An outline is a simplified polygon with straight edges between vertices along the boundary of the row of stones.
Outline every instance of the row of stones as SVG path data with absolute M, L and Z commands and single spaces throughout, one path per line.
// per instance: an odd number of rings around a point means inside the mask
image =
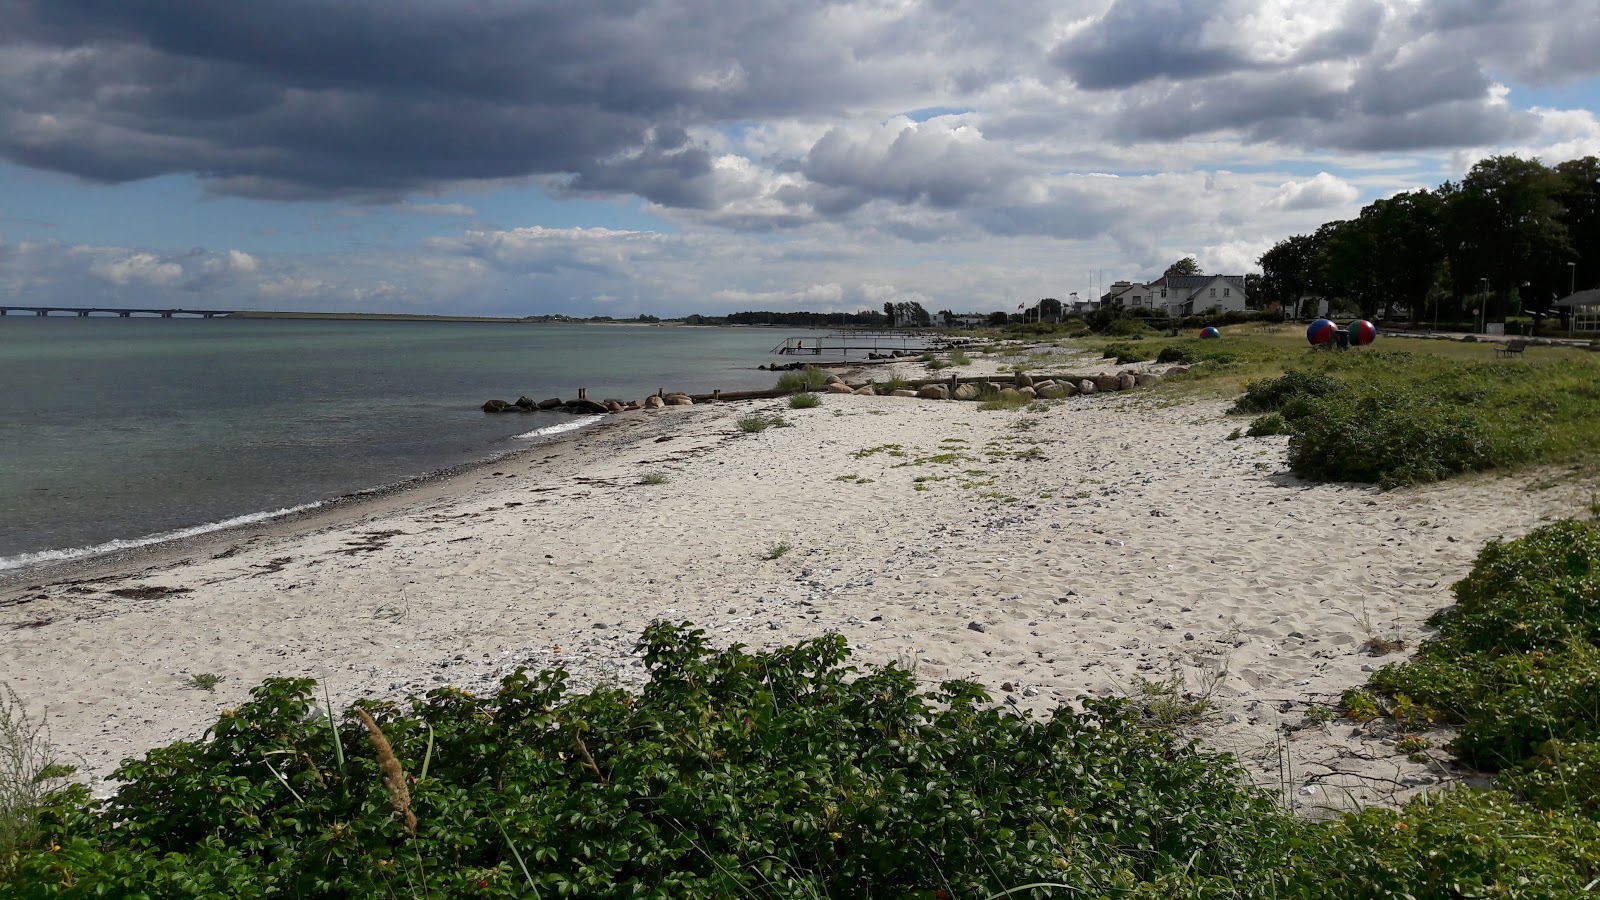
M 1074 381 L 1050 379 L 1035 380 L 1023 373 L 1019 373 L 1014 384 L 1001 387 L 996 392 L 992 383 L 960 383 L 953 390 L 946 384 L 929 384 L 915 390 L 903 389 L 890 392 L 890 396 L 974 401 L 988 394 L 1004 399 L 1058 398 L 1132 389 L 1157 384 L 1162 376 L 1149 373 L 1103 374 Z M 832 376 L 824 389 L 828 393 L 874 395 L 878 392 L 872 384 L 853 386 Z M 1179 367 L 1176 371 L 1187 371 Z

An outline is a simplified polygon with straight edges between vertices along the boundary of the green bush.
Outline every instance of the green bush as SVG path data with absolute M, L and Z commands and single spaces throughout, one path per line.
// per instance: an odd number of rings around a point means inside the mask
M 775 386 L 775 390 L 791 393 L 821 389 L 827 384 L 828 373 L 814 366 L 808 365 L 802 369 L 787 371 L 780 375 Z
M 1115 318 L 1107 322 L 1099 331 L 1102 335 L 1113 337 L 1139 338 L 1149 336 L 1152 332 L 1143 319 L 1127 318 Z
M 1340 391 L 1343 386 L 1340 381 L 1324 374 L 1294 368 L 1280 377 L 1250 382 L 1231 410 L 1234 413 L 1263 413 L 1280 411 L 1291 401 L 1325 396 Z
M 1576 815 L 1551 814 L 1517 802 L 1505 792 L 1461 788 L 1415 798 L 1401 810 L 1371 809 L 1339 820 L 1317 835 L 1305 850 L 1320 872 L 1307 878 L 1306 896 L 1368 900 L 1450 900 L 1481 897 L 1558 898 L 1585 896 L 1591 882 L 1600 874 L 1600 825 Z
M 1564 810 L 1600 821 L 1600 742 L 1551 740 L 1541 745 L 1514 770 L 1502 772 L 1498 780 L 1500 786 L 1537 806 L 1547 809 Z
M 1286 434 L 1291 432 L 1289 424 L 1283 416 L 1277 413 L 1270 413 L 1254 420 L 1246 433 L 1252 437 L 1259 437 Z
M 1195 357 L 1190 348 L 1176 344 L 1163 347 L 1156 357 L 1155 362 L 1165 364 L 1187 364 L 1195 361 Z
M 1492 542 L 1481 551 L 1470 573 L 1453 587 L 1458 604 L 1431 619 L 1437 633 L 1419 647 L 1415 660 L 1383 668 L 1370 679 L 1374 689 L 1391 696 L 1402 696 L 1437 709 L 1462 726 L 1450 749 L 1474 764 L 1491 769 L 1521 765 L 1549 741 L 1600 741 L 1600 576 L 1600 523 L 1565 521 L 1543 527 L 1516 541 Z
M 1290 438 L 1288 461 L 1295 474 L 1313 480 L 1372 482 L 1388 487 L 1441 480 L 1452 475 L 1515 461 L 1515 457 L 1496 445 L 1490 431 L 1477 413 L 1394 394 L 1389 397 L 1336 395 L 1307 404 L 1294 418 L 1296 433 Z
M 201 740 L 160 749 L 118 770 L 125 783 L 110 801 L 94 802 L 80 786 L 56 795 L 44 827 L 58 848 L 24 857 L 10 896 L 637 897 L 992 897 L 1027 885 L 1072 884 L 1096 896 L 1257 898 L 1296 896 L 1296 838 L 1306 826 L 1277 808 L 1272 796 L 1245 785 L 1230 759 L 1205 755 L 1169 733 L 1141 728 L 1125 700 L 1090 699 L 1041 721 L 997 708 L 979 686 L 955 680 L 922 694 L 912 674 L 895 666 L 850 669 L 843 638 L 834 635 L 766 653 L 709 649 L 700 631 L 657 623 L 639 642 L 651 681 L 636 695 L 605 689 L 567 696 L 564 672 L 513 673 L 489 699 L 445 687 L 402 705 L 365 702 L 408 780 L 414 835 L 387 789 L 361 721 L 343 715 L 336 728 L 316 715 L 310 680 L 269 680 Z M 1054 896 L 1042 889 L 1011 896 Z
M 1105 346 L 1102 352 L 1103 358 L 1114 358 L 1118 364 L 1124 364 L 1151 360 L 1151 354 L 1147 349 L 1128 343 L 1113 343 Z
M 791 395 L 789 399 L 789 407 L 793 409 L 808 409 L 818 407 L 821 403 L 820 396 L 814 393 L 806 392 Z

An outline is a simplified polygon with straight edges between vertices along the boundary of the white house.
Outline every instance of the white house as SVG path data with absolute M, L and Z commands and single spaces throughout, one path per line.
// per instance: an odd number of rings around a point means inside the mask
M 1146 284 L 1123 282 L 1113 283 L 1105 298 L 1106 303 L 1130 309 L 1165 309 L 1170 316 L 1185 316 L 1210 312 L 1245 311 L 1248 307 L 1244 276 L 1209 275 L 1183 276 L 1171 275 Z

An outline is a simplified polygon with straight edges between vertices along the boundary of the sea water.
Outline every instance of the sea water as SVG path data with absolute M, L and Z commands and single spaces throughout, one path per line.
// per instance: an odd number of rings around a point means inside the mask
M 777 377 L 756 367 L 788 359 L 769 354 L 784 338 L 812 333 L 771 328 L 703 328 L 477 323 L 200 319 L 21 317 L 0 317 L 0 572 L 170 539 L 313 507 L 333 497 L 387 485 L 526 446 L 539 435 L 577 427 L 595 419 L 552 412 L 487 415 L 479 409 L 486 398 L 574 398 L 582 387 L 591 399 L 637 399 L 662 389 L 694 392 L 770 388 Z

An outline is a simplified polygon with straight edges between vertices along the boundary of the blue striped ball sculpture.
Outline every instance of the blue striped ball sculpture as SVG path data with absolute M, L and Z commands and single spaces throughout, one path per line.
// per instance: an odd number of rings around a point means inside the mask
M 1330 320 L 1323 318 L 1319 318 L 1308 326 L 1306 334 L 1307 340 L 1313 345 L 1324 345 L 1332 342 L 1337 331 L 1337 326 Z

